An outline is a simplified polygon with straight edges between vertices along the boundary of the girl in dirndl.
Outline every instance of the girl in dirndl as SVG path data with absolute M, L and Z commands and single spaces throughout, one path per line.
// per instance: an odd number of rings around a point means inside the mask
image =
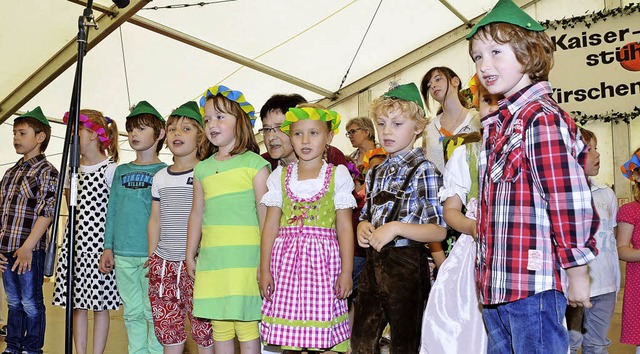
M 352 209 L 357 205 L 352 193 L 354 184 L 347 168 L 341 165 L 335 166 L 327 163 L 324 158 L 326 147 L 338 130 L 340 117 L 336 112 L 327 110 L 317 105 L 301 105 L 288 111 L 281 129 L 290 136 L 298 161 L 285 167 L 279 166 L 267 179 L 268 191 L 262 199 L 262 204 L 267 206 L 267 214 L 262 234 L 259 285 L 263 301 L 260 333 L 264 342 L 291 351 L 319 351 L 332 350 L 338 352 L 348 352 L 350 334 L 346 300 L 352 291 L 353 246 Z
M 437 278 L 432 287 L 423 317 L 421 346 L 419 354 L 440 354 L 487 353 L 487 336 L 482 317 L 482 308 L 477 293 L 475 275 L 476 251 L 476 215 L 478 199 L 478 185 L 479 181 L 477 163 L 481 137 L 472 134 L 455 135 L 452 144 L 446 144 L 452 150 L 443 172 L 443 186 L 438 194 L 443 202 L 444 218 L 448 226 L 461 233 L 448 256 L 439 269 Z M 484 117 L 497 110 L 500 96 L 490 94 L 479 82 L 475 74 L 469 83 L 469 87 L 474 96 L 473 105 L 479 109 L 480 114 Z

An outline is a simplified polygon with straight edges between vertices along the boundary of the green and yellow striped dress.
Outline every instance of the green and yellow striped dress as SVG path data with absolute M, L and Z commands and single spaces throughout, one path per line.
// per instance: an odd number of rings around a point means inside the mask
M 202 185 L 204 193 L 204 208 L 202 226 L 202 236 L 196 270 L 193 305 L 193 314 L 198 317 L 220 320 L 255 321 L 261 319 L 261 299 L 256 279 L 260 250 L 260 233 L 256 202 L 253 186 L 253 179 L 261 168 L 268 166 L 268 162 L 255 153 L 248 151 L 226 161 L 216 161 L 213 156 L 197 165 L 194 171 L 194 177 Z

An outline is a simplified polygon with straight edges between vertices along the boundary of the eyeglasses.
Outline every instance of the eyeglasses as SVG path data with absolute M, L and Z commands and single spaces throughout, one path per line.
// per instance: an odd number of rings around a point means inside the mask
M 356 129 L 352 129 L 347 131 L 345 134 L 346 137 L 350 137 L 352 136 L 358 131 L 362 130 L 362 128 L 358 128 Z
M 271 134 L 275 134 L 276 133 L 281 132 L 281 126 L 277 126 L 273 127 L 264 127 L 258 130 L 259 133 L 263 135 Z

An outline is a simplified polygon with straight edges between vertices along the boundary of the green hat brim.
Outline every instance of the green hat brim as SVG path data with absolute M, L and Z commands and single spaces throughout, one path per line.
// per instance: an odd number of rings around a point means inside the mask
M 166 122 L 160 113 L 148 102 L 143 100 L 137 104 L 126 118 L 128 119 L 142 114 L 150 114 L 154 116 L 164 123 Z
M 185 103 L 171 113 L 171 117 L 172 116 L 186 117 L 195 120 L 200 126 L 204 127 L 203 117 L 200 113 L 199 105 L 194 101 L 190 101 Z
M 383 97 L 387 97 L 399 99 L 416 103 L 424 112 L 424 107 L 420 93 L 420 92 L 416 84 L 412 82 L 408 84 L 400 85 L 387 92 L 382 95 Z
M 546 30 L 541 24 L 526 13 L 511 0 L 499 0 L 492 10 L 473 27 L 471 31 L 466 37 L 468 41 L 477 33 L 478 29 L 492 23 L 499 23 L 499 22 L 512 24 L 518 26 L 527 30 L 540 32 Z
M 25 113 L 14 119 L 14 121 L 20 118 L 31 118 L 35 119 L 45 125 L 51 127 L 50 123 L 44 114 L 40 106 L 37 106 L 32 110 Z

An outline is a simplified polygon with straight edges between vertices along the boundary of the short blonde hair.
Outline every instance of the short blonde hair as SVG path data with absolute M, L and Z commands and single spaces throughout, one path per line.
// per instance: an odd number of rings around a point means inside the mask
M 410 119 L 415 122 L 417 129 L 421 130 L 421 134 L 417 134 L 416 138 L 422 138 L 422 148 L 426 153 L 426 127 L 429 123 L 430 119 L 426 117 L 424 110 L 414 102 L 390 97 L 383 96 L 372 101 L 371 109 L 374 119 L 389 112 L 399 110 L 403 113 L 405 117 Z

